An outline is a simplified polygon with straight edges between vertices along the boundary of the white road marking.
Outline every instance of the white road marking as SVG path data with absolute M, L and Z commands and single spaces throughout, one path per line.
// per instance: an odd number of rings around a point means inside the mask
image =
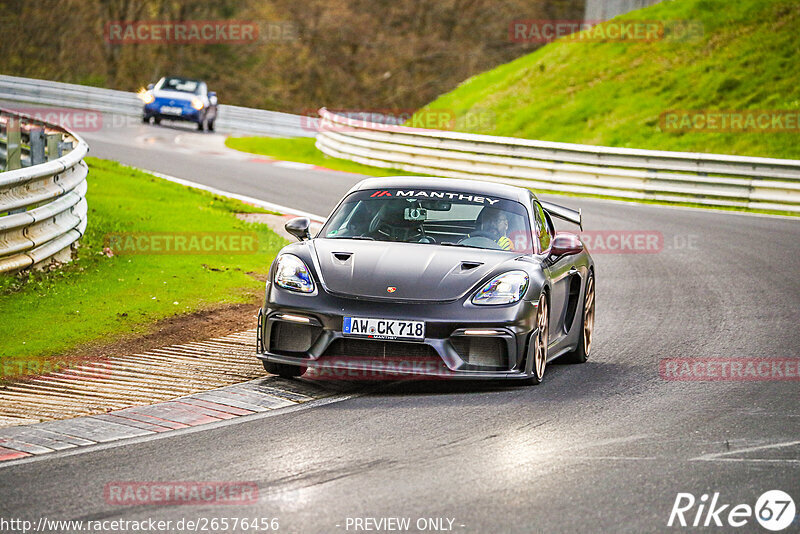
M 303 163 L 290 161 L 286 161 L 278 160 L 273 165 L 281 167 L 289 168 L 293 169 L 306 170 L 314 169 L 315 165 Z
M 324 223 L 327 217 L 325 217 L 288 207 L 247 196 L 225 191 L 219 189 L 154 171 L 135 167 L 130 167 L 145 172 L 166 180 L 186 186 L 210 192 L 215 194 L 232 198 L 273 211 L 281 213 L 307 217 L 313 221 Z
M 739 454 L 757 451 L 800 445 L 800 440 L 785 442 L 759 446 L 750 447 L 734 450 L 707 454 L 691 459 L 691 461 L 704 461 L 722 459 L 721 457 L 735 454 Z M 752 461 L 757 459 L 726 459 L 724 460 L 737 461 Z M 776 459 L 780 461 L 788 461 L 790 460 Z

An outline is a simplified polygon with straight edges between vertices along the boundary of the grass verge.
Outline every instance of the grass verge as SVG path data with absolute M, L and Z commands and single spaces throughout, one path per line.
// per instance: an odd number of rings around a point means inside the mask
M 22 365 L 28 373 L 45 368 L 62 354 L 88 344 L 107 343 L 133 335 L 146 334 L 153 323 L 165 318 L 231 304 L 256 302 L 263 294 L 263 283 L 272 260 L 285 241 L 265 226 L 243 222 L 235 217 L 235 213 L 265 211 L 237 201 L 181 186 L 111 161 L 87 158 L 90 169 L 88 183 L 89 224 L 73 262 L 51 272 L 33 272 L 23 275 L 0 275 L 0 379 L 18 376 Z M 211 246 L 220 253 L 186 254 L 116 254 L 110 258 L 104 251 L 107 234 L 153 232 L 167 234 L 189 232 L 216 235 L 220 233 L 254 237 L 257 244 L 249 253 L 234 253 Z
M 384 176 L 407 175 L 411 174 L 401 170 L 381 168 L 364 165 L 347 160 L 328 156 L 315 148 L 315 138 L 282 138 L 260 137 L 228 137 L 225 144 L 230 148 L 250 153 L 268 156 L 280 160 L 304 163 L 315 165 L 329 169 L 351 173 L 375 176 Z

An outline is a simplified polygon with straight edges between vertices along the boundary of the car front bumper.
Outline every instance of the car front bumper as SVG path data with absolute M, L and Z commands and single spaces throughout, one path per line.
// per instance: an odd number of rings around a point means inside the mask
M 265 306 L 260 310 L 258 322 L 258 357 L 264 361 L 313 368 L 322 376 L 327 375 L 348 379 L 369 378 L 387 375 L 404 375 L 448 379 L 523 379 L 529 377 L 525 357 L 530 337 L 534 333 L 537 302 L 524 300 L 512 305 L 498 306 L 475 306 L 468 299 L 450 302 L 402 302 L 387 300 L 363 300 L 329 294 L 318 288 L 319 294 L 303 295 L 268 286 Z M 343 317 L 351 317 L 425 321 L 426 328 L 424 341 L 411 341 L 349 336 L 343 333 Z
M 157 118 L 167 120 L 187 121 L 197 123 L 201 122 L 203 118 L 204 110 L 197 110 L 191 107 L 179 106 L 174 106 L 182 108 L 181 114 L 171 114 L 161 113 L 162 104 L 146 104 L 143 109 L 143 119 Z

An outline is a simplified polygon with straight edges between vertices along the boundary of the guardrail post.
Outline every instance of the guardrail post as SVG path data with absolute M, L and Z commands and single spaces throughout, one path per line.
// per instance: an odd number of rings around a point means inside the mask
M 62 137 L 60 133 L 53 134 L 48 134 L 46 137 L 46 143 L 47 161 L 51 161 L 57 159 L 59 156 L 59 144 L 61 141 Z
M 70 152 L 73 148 L 73 143 L 71 142 L 59 142 L 58 145 L 58 157 L 60 157 L 66 152 Z
M 35 165 L 43 163 L 46 161 L 45 152 L 45 143 L 44 128 L 35 128 L 30 130 L 29 137 L 30 155 L 31 165 Z
M 6 171 L 21 169 L 21 141 L 20 122 L 18 118 L 14 117 L 10 117 L 7 124 L 7 158 Z

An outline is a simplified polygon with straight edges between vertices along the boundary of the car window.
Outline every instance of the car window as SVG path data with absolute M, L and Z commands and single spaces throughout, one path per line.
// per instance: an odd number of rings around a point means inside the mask
M 546 251 L 550 246 L 554 234 L 554 230 L 543 209 L 540 203 L 534 200 L 534 209 L 537 238 L 539 242 L 540 252 Z
M 318 236 L 326 238 L 356 238 L 380 241 L 397 241 L 427 244 L 442 244 L 510 251 L 529 254 L 533 250 L 528 212 L 523 205 L 515 201 L 459 191 L 427 190 L 400 190 L 373 190 L 359 191 L 348 196 L 330 218 Z
M 189 80 L 173 77 L 167 77 L 161 79 L 155 87 L 156 90 L 165 90 L 197 94 L 200 86 L 200 82 L 193 80 Z

